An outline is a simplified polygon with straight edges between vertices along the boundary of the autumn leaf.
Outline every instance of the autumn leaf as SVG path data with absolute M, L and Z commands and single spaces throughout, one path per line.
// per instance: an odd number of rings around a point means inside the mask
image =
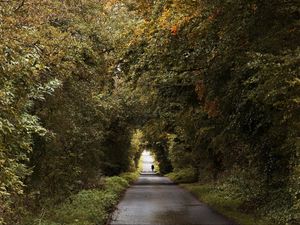
M 175 36 L 175 34 L 176 36 L 178 32 L 178 28 L 177 25 L 173 25 L 171 28 L 171 34 Z

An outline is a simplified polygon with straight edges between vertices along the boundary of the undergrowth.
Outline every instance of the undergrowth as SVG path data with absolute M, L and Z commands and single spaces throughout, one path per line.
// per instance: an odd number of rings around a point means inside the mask
M 170 173 L 166 175 L 168 177 L 173 181 L 176 183 L 191 183 L 197 181 L 196 170 L 192 168 L 183 168 L 185 169 L 175 170 L 175 171 Z
M 87 190 L 83 190 L 78 193 L 73 195 L 64 202 L 56 206 L 50 207 L 38 216 L 32 216 L 32 215 L 25 219 L 23 225 L 104 225 L 108 221 L 109 217 L 124 191 L 128 188 L 130 183 L 137 179 L 138 175 L 138 171 L 131 173 L 124 173 L 119 176 L 108 177 L 104 179 L 104 182 L 101 188 Z
M 233 195 L 233 191 L 228 188 L 224 187 L 224 185 L 214 184 L 207 184 L 193 183 L 191 184 L 181 184 L 182 188 L 183 187 L 195 195 L 198 199 L 207 204 L 225 216 L 235 221 L 241 225 L 271 225 L 270 221 L 262 218 L 253 213 L 245 212 L 242 210 L 244 202 L 244 199 Z

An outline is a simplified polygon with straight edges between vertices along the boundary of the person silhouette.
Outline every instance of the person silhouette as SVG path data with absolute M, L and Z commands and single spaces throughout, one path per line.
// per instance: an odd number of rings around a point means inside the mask
M 154 165 L 151 165 L 151 169 L 153 173 L 154 170 Z

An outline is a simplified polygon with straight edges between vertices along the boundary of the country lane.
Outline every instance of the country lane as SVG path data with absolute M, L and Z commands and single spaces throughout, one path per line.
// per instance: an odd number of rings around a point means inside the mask
M 157 173 L 151 171 L 151 166 L 153 163 L 153 159 L 149 152 L 144 152 L 142 156 L 143 158 L 143 171 L 138 179 L 126 192 L 122 201 L 118 204 L 117 208 L 112 217 L 110 224 L 113 225 L 236 225 L 235 223 L 227 219 L 196 199 L 193 195 L 176 185 L 167 178 L 156 174 Z

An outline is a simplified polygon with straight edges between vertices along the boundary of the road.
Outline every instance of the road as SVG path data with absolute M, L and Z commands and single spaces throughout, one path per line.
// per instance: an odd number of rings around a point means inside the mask
M 193 195 L 176 185 L 167 178 L 155 174 L 151 172 L 151 167 L 153 160 L 149 153 L 146 151 L 143 155 L 143 171 L 137 182 L 128 189 L 122 201 L 118 204 L 117 208 L 112 217 L 111 225 L 235 225 L 235 224 L 214 211 L 206 205 L 198 201 Z

